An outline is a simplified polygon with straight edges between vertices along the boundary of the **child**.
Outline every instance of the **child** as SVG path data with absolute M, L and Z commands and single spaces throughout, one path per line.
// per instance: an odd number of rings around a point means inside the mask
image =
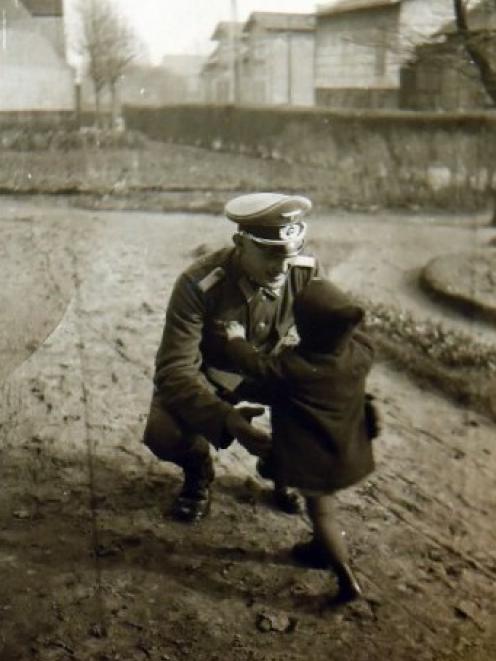
M 294 300 L 294 318 L 300 340 L 297 345 L 285 348 L 277 356 L 264 356 L 246 342 L 243 327 L 237 322 L 226 323 L 226 353 L 246 378 L 255 380 L 263 391 L 272 393 L 270 398 L 273 445 L 270 456 L 261 461 L 261 475 L 274 479 L 276 486 L 296 486 L 305 497 L 307 510 L 313 527 L 313 537 L 311 542 L 294 545 L 292 554 L 303 564 L 320 568 L 331 567 L 337 575 L 339 591 L 335 600 L 342 603 L 361 597 L 361 589 L 350 567 L 346 545 L 334 515 L 334 493 L 357 482 L 372 472 L 374 463 L 371 440 L 378 432 L 377 419 L 369 397 L 365 393 L 365 380 L 373 361 L 373 348 L 366 336 L 356 329 L 364 317 L 364 312 L 328 281 L 315 278 Z

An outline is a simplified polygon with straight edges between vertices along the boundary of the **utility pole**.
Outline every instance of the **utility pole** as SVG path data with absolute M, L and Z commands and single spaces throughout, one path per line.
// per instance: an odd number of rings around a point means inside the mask
M 4 8 L 2 11 L 2 46 L 3 50 L 6 50 L 7 46 L 7 20 L 6 11 Z
M 74 83 L 75 99 L 75 108 L 77 128 L 81 128 L 82 120 L 82 82 L 83 76 L 82 67 L 82 63 L 78 62 L 76 66 L 76 70 Z
M 237 0 L 231 0 L 231 68 L 232 90 L 232 98 L 233 104 L 239 103 L 239 54 L 238 41 L 239 43 L 238 27 Z
M 286 44 L 287 66 L 287 101 L 288 105 L 292 105 L 293 93 L 293 64 L 292 59 L 293 55 L 292 40 L 292 36 L 290 31 L 288 31 L 286 36 L 287 40 Z

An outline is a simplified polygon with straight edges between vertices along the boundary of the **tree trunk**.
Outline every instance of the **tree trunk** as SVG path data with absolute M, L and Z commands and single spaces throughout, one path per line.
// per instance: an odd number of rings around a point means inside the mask
M 458 31 L 462 38 L 467 53 L 479 71 L 481 81 L 494 106 L 496 106 L 496 69 L 494 68 L 489 55 L 473 38 L 468 27 L 467 10 L 463 0 L 453 0 L 456 23 Z
M 115 81 L 110 82 L 111 100 L 112 124 L 113 130 L 119 126 L 120 110 L 118 101 L 118 97 L 116 85 Z
M 100 92 L 100 87 L 96 84 L 94 85 L 95 103 L 95 125 L 97 128 L 101 128 L 101 115 Z

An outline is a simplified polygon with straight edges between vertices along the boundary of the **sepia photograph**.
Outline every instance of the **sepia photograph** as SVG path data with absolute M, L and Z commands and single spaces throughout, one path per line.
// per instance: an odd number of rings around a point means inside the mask
M 496 1 L 485 0 L 0 0 L 0 661 L 496 661 Z

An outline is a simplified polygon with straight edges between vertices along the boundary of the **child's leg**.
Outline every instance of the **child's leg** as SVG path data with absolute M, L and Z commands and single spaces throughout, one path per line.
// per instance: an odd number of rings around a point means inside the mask
M 348 560 L 348 550 L 341 529 L 338 524 L 336 518 L 334 496 L 330 495 L 314 496 L 306 498 L 306 504 L 309 517 L 313 526 L 314 539 L 317 544 L 325 549 L 330 561 L 333 565 L 338 564 L 345 564 Z
M 290 514 L 298 514 L 302 512 L 302 506 L 301 499 L 298 493 L 289 489 L 278 481 L 276 468 L 273 455 L 270 453 L 264 457 L 259 458 L 257 465 L 257 472 L 265 479 L 273 481 L 274 485 L 273 498 L 275 503 L 280 510 Z
M 339 590 L 336 600 L 341 602 L 350 601 L 361 596 L 361 589 L 350 567 L 348 551 L 341 529 L 337 522 L 335 512 L 335 497 L 330 495 L 306 497 L 307 510 L 313 526 L 314 544 L 317 549 L 327 557 L 328 563 L 337 575 Z

